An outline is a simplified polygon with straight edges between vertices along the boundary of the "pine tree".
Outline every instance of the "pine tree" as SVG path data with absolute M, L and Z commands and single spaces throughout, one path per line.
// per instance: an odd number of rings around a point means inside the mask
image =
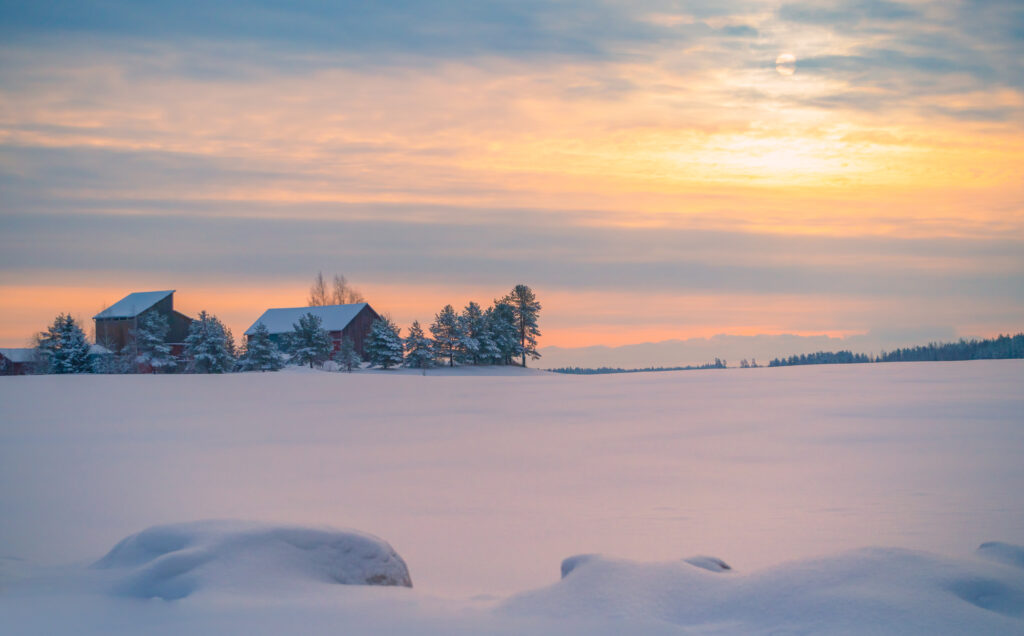
M 414 321 L 409 330 L 409 334 L 405 339 L 405 366 L 412 368 L 426 369 L 434 366 L 435 356 L 431 339 L 426 336 L 418 321 Z
M 494 304 L 487 312 L 487 331 L 493 363 L 509 365 L 513 363 L 513 358 L 521 352 L 516 321 L 515 311 L 511 305 L 503 300 L 496 300 Z
M 365 345 L 367 357 L 372 366 L 378 366 L 384 369 L 394 366 L 400 366 L 403 362 L 403 344 L 398 327 L 387 316 L 374 321 L 372 325 Z
M 254 332 L 248 339 L 245 352 L 239 360 L 240 367 L 245 370 L 276 371 L 284 367 L 283 356 L 276 345 L 270 338 L 269 330 L 261 321 L 256 327 Z
M 185 342 L 185 353 L 189 360 L 188 371 L 195 373 L 222 373 L 229 372 L 233 369 L 235 362 L 233 353 L 234 347 L 230 332 L 217 318 L 204 310 L 199 313 L 198 319 L 192 321 Z
M 322 320 L 310 312 L 299 318 L 297 323 L 293 324 L 293 332 L 289 335 L 288 344 L 292 362 L 298 364 L 309 364 L 310 368 L 314 368 L 314 364 L 321 364 L 329 358 L 333 349 L 333 344 L 329 334 L 321 326 Z
M 93 371 L 92 363 L 89 357 L 89 345 L 81 328 L 70 314 L 59 314 L 51 326 L 37 337 L 37 351 L 48 372 L 56 374 L 68 374 L 89 373 Z
M 167 318 L 156 311 L 151 311 L 144 314 L 138 320 L 137 328 L 133 332 L 135 343 L 135 365 L 148 365 L 154 373 L 163 370 L 169 370 L 177 367 L 177 362 L 171 354 L 171 347 L 165 341 L 169 328 Z
M 541 334 L 537 323 L 539 312 L 542 307 L 536 299 L 534 292 L 527 286 L 519 283 L 504 300 L 510 304 L 514 310 L 522 360 L 522 366 L 525 367 L 527 354 L 535 360 L 541 357 L 537 350 L 537 339 Z
M 458 331 L 457 358 L 460 363 L 480 364 L 483 344 L 482 340 L 486 337 L 486 325 L 484 313 L 476 302 L 471 301 L 458 317 Z
M 334 356 L 334 360 L 339 366 L 339 370 L 343 369 L 350 374 L 353 368 L 358 368 L 362 365 L 362 360 L 355 348 L 353 341 L 350 337 L 346 336 L 342 340 L 341 345 L 338 351 Z
M 458 317 L 450 304 L 444 307 L 440 313 L 435 315 L 435 321 L 429 328 L 433 337 L 435 354 L 441 358 L 447 359 L 449 366 L 454 366 L 455 357 L 462 337 Z

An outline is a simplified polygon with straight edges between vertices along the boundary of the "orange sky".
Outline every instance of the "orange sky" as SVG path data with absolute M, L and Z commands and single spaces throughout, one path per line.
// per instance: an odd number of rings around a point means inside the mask
M 468 12 L 419 14 L 397 23 L 368 6 L 351 15 L 320 15 L 299 2 L 279 33 L 252 17 L 207 6 L 204 30 L 177 23 L 157 4 L 126 11 L 116 2 L 55 21 L 45 7 L 26 7 L 8 16 L 0 83 L 0 346 L 22 346 L 62 310 L 85 319 L 131 291 L 174 288 L 180 311 L 210 310 L 239 333 L 267 307 L 302 304 L 315 271 L 341 272 L 402 324 L 429 320 L 444 303 L 487 302 L 522 281 L 536 288 L 542 302 L 543 346 L 612 345 L 729 333 L 858 334 L 884 326 L 942 326 L 962 335 L 990 335 L 1024 326 L 1024 93 L 1019 39 L 1006 29 L 1013 6 L 992 5 L 985 16 L 927 3 L 859 5 L 745 3 L 684 11 L 658 3 L 495 5 Z M 796 57 L 795 74 L 777 72 L 774 59 L 785 51 Z

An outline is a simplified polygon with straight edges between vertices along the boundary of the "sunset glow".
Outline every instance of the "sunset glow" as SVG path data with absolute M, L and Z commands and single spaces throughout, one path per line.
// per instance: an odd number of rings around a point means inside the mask
M 473 12 L 417 10 L 397 23 L 369 5 L 351 13 L 296 4 L 278 30 L 272 14 L 196 6 L 182 23 L 156 5 L 130 12 L 115 1 L 92 18 L 80 7 L 58 21 L 45 6 L 4 7 L 0 76 L 0 345 L 22 346 L 59 311 L 84 318 L 132 290 L 175 288 L 181 311 L 210 310 L 239 332 L 269 306 L 301 304 L 315 272 L 344 272 L 376 307 L 401 323 L 428 319 L 445 303 L 487 302 L 520 281 L 535 287 L 544 306 L 542 346 L 612 345 L 729 333 L 854 334 L 897 319 L 907 329 L 923 320 L 970 337 L 1016 330 L 1024 323 L 1024 73 L 1013 3 L 980 11 L 931 3 L 881 4 L 872 9 L 756 3 L 681 11 L 657 1 L 616 5 L 499 3 Z

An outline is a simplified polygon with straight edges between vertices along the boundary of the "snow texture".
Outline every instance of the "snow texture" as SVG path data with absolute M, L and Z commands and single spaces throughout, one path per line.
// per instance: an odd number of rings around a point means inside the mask
M 0 381 L 0 621 L 16 634 L 410 633 L 425 634 L 746 634 L 751 633 L 1024 634 L 1024 515 L 1019 484 L 1024 483 L 1024 360 L 692 371 L 573 378 L 508 367 L 333 374 L 295 367 L 273 374 L 4 377 Z M 416 575 L 416 588 L 333 585 L 314 550 L 306 561 L 263 545 L 252 559 L 234 540 L 202 540 L 164 555 L 218 554 L 188 571 L 197 586 L 177 600 L 138 599 L 129 584 L 164 558 L 113 568 L 60 565 L 97 559 L 117 539 L 149 525 L 212 517 L 258 518 L 276 526 L 351 526 L 388 537 Z M 557 566 L 566 556 L 583 553 L 614 555 L 570 558 L 561 581 Z
M 269 333 L 273 335 L 291 333 L 294 325 L 302 317 L 310 313 L 321 319 L 321 328 L 329 332 L 343 330 L 367 304 L 362 302 L 355 304 L 284 308 L 272 308 L 265 311 L 245 332 L 246 336 L 254 334 L 257 326 L 261 323 L 267 327 Z
M 134 318 L 168 296 L 173 294 L 175 290 L 160 291 L 140 292 L 132 293 L 93 317 L 95 319 L 124 318 Z
M 120 595 L 143 598 L 181 599 L 205 588 L 215 587 L 231 589 L 286 589 L 312 582 L 351 585 L 383 585 L 412 586 L 406 564 L 387 543 L 373 536 L 355 532 L 227 521 L 206 521 L 153 527 L 122 540 L 105 556 L 94 564 L 94 568 L 116 570 L 120 578 L 112 588 Z
M 749 634 L 762 633 L 937 634 L 1024 634 L 1024 571 L 978 560 L 958 560 L 906 549 L 866 548 L 830 557 L 781 565 L 748 575 L 726 575 L 709 571 L 703 558 L 699 562 L 637 563 L 590 555 L 573 563 L 563 580 L 551 586 L 516 596 L 503 604 L 499 611 L 514 615 L 546 616 L 555 619 L 601 620 L 629 624 L 653 621 L 694 628 L 703 633 Z M 1006 546 L 1019 552 L 1021 546 Z

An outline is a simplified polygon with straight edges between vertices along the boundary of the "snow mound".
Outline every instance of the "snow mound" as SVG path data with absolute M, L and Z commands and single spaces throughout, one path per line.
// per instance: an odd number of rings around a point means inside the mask
M 1024 554 L 1024 547 L 990 542 L 980 550 L 988 557 L 998 555 L 996 563 L 983 559 L 956 560 L 923 552 L 892 548 L 869 548 L 820 559 L 793 563 L 750 574 L 722 576 L 724 562 L 709 556 L 671 563 L 636 563 L 592 555 L 573 556 L 562 563 L 563 579 L 554 585 L 512 597 L 497 610 L 507 615 L 595 621 L 653 622 L 699 628 L 710 633 L 784 633 L 1024 634 L 1024 574 L 1015 560 Z
M 119 595 L 143 598 L 181 599 L 207 587 L 244 591 L 292 589 L 321 584 L 412 586 L 406 564 L 388 543 L 371 535 L 356 532 L 231 521 L 205 521 L 153 527 L 125 538 L 92 567 L 117 572 L 112 590 Z
M 987 558 L 1013 566 L 1021 568 L 1024 568 L 1024 546 L 1019 546 L 1011 544 L 999 542 L 985 542 L 978 549 L 978 554 Z

